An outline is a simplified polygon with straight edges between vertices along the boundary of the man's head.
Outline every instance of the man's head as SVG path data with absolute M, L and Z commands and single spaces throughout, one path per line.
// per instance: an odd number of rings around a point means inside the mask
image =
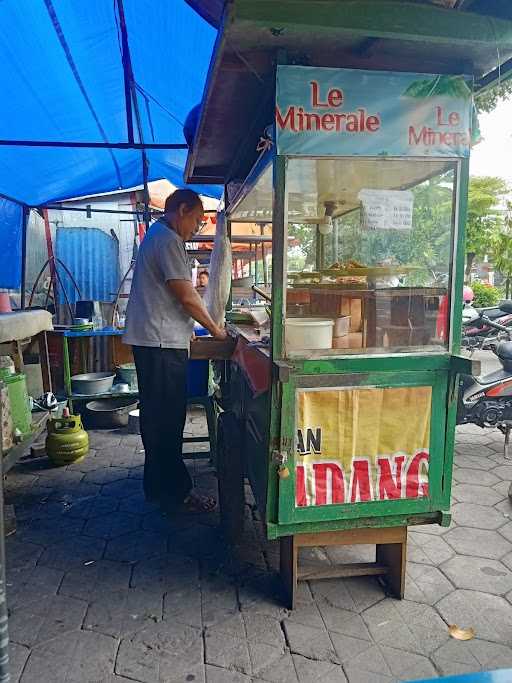
M 201 287 L 205 287 L 208 285 L 209 277 L 208 271 L 204 270 L 198 273 L 198 285 Z
M 201 199 L 194 191 L 187 189 L 178 189 L 168 196 L 165 203 L 165 217 L 177 232 L 185 241 L 190 239 L 200 228 L 204 219 L 204 210 Z

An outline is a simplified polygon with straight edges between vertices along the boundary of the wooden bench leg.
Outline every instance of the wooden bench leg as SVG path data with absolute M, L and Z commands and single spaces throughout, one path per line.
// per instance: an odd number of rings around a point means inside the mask
M 388 567 L 388 571 L 386 575 L 386 580 L 391 591 L 395 597 L 403 600 L 405 589 L 407 539 L 406 535 L 404 541 L 400 543 L 380 544 L 376 546 L 376 559 L 377 563 Z
M 287 605 L 288 609 L 294 609 L 297 590 L 297 586 L 298 578 L 297 574 L 298 570 L 298 544 L 294 536 L 287 536 L 280 539 L 280 572 L 286 595 Z
M 52 391 L 52 383 L 50 367 L 48 345 L 47 335 L 46 332 L 42 332 L 37 337 L 39 349 L 39 358 L 41 367 L 42 375 L 43 388 L 45 392 Z
M 23 355 L 22 345 L 20 341 L 16 340 L 16 341 L 12 342 L 13 354 L 13 358 L 16 372 L 20 373 L 24 373 L 25 369 Z

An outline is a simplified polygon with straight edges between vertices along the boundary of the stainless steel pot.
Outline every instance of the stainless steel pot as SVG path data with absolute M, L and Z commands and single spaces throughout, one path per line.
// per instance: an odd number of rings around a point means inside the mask
M 137 408 L 138 402 L 131 397 L 104 399 L 86 403 L 87 415 L 87 425 L 93 428 L 107 428 L 124 427 L 128 425 L 129 413 Z

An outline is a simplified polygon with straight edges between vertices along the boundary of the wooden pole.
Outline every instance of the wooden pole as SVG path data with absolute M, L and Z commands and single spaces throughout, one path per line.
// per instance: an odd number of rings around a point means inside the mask
M 47 249 L 50 271 L 51 285 L 54 295 L 55 314 L 57 322 L 59 322 L 58 293 L 55 255 L 54 255 L 50 225 L 47 208 L 42 210 L 45 229 L 45 234 Z

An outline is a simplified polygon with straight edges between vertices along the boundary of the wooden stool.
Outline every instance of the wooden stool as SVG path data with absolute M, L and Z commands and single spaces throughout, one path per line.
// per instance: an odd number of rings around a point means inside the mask
M 340 531 L 308 533 L 280 538 L 280 570 L 286 593 L 289 608 L 294 609 L 298 581 L 370 575 L 385 575 L 390 589 L 394 596 L 400 599 L 404 596 L 405 584 L 407 527 L 392 527 L 388 528 L 363 528 Z M 376 544 L 376 563 L 358 563 L 338 565 L 324 569 L 308 568 L 301 569 L 298 565 L 298 553 L 300 547 L 312 547 Z
M 187 398 L 187 406 L 201 406 L 205 410 L 208 434 L 204 436 L 183 437 L 183 443 L 194 443 L 209 442 L 209 451 L 183 452 L 183 459 L 200 459 L 209 458 L 215 466 L 217 461 L 216 454 L 216 424 L 217 420 L 215 402 L 213 396 L 205 396 L 199 397 Z

